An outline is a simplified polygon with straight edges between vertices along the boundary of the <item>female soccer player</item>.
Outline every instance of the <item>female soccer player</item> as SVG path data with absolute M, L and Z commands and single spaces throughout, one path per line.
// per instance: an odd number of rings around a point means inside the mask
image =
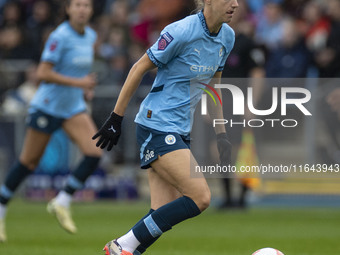
M 207 83 L 213 78 L 220 78 L 222 70 L 228 55 L 232 49 L 235 38 L 234 32 L 226 23 L 230 22 L 238 5 L 237 0 L 204 0 L 204 9 L 196 15 L 192 15 L 180 21 L 171 24 L 163 30 L 159 39 L 131 69 L 120 94 L 113 112 L 93 139 L 100 137 L 97 146 L 110 150 L 117 142 L 121 132 L 121 124 L 126 108 L 131 97 L 137 88 L 144 74 L 153 68 L 158 67 L 158 73 L 149 95 L 144 99 L 135 120 L 137 124 L 137 137 L 140 147 L 141 168 L 147 169 L 151 195 L 151 211 L 141 220 L 125 235 L 106 244 L 104 250 L 106 255 L 128 255 L 141 253 L 157 239 L 161 234 L 170 229 L 179 222 L 198 215 L 208 207 L 210 202 L 210 191 L 205 178 L 190 178 L 190 165 L 197 164 L 189 149 L 189 137 L 191 129 L 191 120 L 194 110 L 189 102 L 198 102 L 201 96 L 200 92 L 190 94 L 190 80 L 195 80 Z M 224 126 L 215 127 L 221 159 L 225 162 L 230 162 L 231 146 L 227 138 Z M 218 117 L 222 118 L 222 110 L 219 109 Z
M 48 211 L 56 217 L 63 228 L 71 233 L 76 233 L 76 227 L 71 217 L 69 209 L 73 193 L 82 187 L 86 179 L 95 169 L 102 155 L 101 151 L 90 138 L 93 133 L 97 131 L 93 121 L 86 111 L 86 105 L 84 99 L 84 94 L 93 89 L 96 84 L 96 78 L 93 74 L 89 74 L 93 62 L 94 52 L 93 47 L 96 40 L 96 33 L 87 25 L 92 14 L 92 0 L 67 0 L 66 5 L 66 11 L 68 19 L 59 25 L 51 34 L 45 46 L 37 72 L 38 77 L 42 81 L 36 94 L 30 105 L 27 130 L 24 145 L 18 163 L 12 168 L 0 190 L 0 241 L 6 241 L 4 221 L 7 205 L 13 194 L 26 177 L 36 168 L 52 133 L 61 127 L 78 146 L 84 155 L 83 159 L 69 177 L 65 189 L 58 194 L 48 205 Z

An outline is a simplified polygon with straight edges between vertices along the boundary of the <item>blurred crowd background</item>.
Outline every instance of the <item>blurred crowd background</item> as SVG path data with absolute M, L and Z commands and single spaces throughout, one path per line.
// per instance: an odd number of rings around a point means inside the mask
M 247 36 L 261 52 L 253 55 L 256 63 L 265 69 L 266 77 L 307 77 L 311 67 L 315 67 L 316 75 L 320 77 L 340 77 L 340 2 L 336 0 L 239 0 L 240 7 L 231 25 L 237 33 Z M 98 41 L 96 45 L 96 65 L 100 75 L 100 84 L 122 83 L 130 67 L 158 37 L 161 30 L 168 24 L 192 13 L 195 9 L 195 0 L 99 0 L 94 2 L 94 14 L 91 25 L 98 32 Z M 27 69 L 26 76 L 17 77 L 17 81 L 1 79 L 1 95 L 3 100 L 5 89 L 17 87 L 24 81 L 33 79 L 34 64 L 38 62 L 45 41 L 51 31 L 59 24 L 62 11 L 62 1 L 52 0 L 0 0 L 0 56 L 1 62 L 8 60 L 30 60 L 33 64 Z M 228 64 L 232 66 L 237 59 L 231 59 Z
M 235 51 L 228 60 L 224 77 L 237 77 L 248 78 L 261 76 L 268 78 L 340 78 L 340 0 L 238 0 L 240 5 L 231 24 L 236 33 Z M 114 105 L 114 100 L 130 68 L 158 38 L 162 29 L 168 24 L 196 12 L 195 0 L 94 0 L 94 14 L 90 24 L 99 35 L 95 48 L 95 63 L 93 69 L 98 75 L 97 95 L 92 104 L 93 117 L 99 127 Z M 12 151 L 14 155 L 9 161 L 8 165 L 20 149 L 20 140 L 24 122 L 7 127 L 8 116 L 16 116 L 15 123 L 26 113 L 27 107 L 38 85 L 35 73 L 44 44 L 50 32 L 59 24 L 63 6 L 59 0 L 0 0 L 0 121 L 0 125 L 3 130 L 2 138 L 10 135 L 8 130 L 13 130 L 14 138 L 7 143 L 17 144 Z M 338 132 L 340 113 L 340 99 L 339 84 L 333 84 L 323 88 L 318 85 L 317 91 L 321 91 L 320 101 L 314 105 L 331 109 L 332 114 L 327 115 L 328 132 L 334 132 L 331 154 L 328 148 L 324 148 L 322 160 L 328 163 L 340 162 L 340 146 L 338 142 Z M 115 153 L 113 162 L 124 162 L 124 160 L 136 160 L 136 148 L 131 146 L 131 134 L 126 134 Z M 138 105 L 151 86 L 155 73 L 151 72 L 144 77 L 141 86 L 146 89 L 137 93 L 136 106 L 132 111 L 129 122 L 133 121 L 133 111 L 137 111 Z M 314 145 L 304 141 L 302 149 L 307 150 Z M 314 135 L 313 128 L 308 130 L 310 135 Z M 323 143 L 328 146 L 328 140 L 324 139 Z M 330 101 L 329 97 L 330 92 L 334 92 Z M 315 156 L 312 151 L 308 159 Z
M 340 77 L 340 1 L 334 0 L 239 0 L 239 8 L 231 25 L 238 35 L 242 35 L 247 41 L 239 39 L 244 44 L 243 48 L 253 48 L 244 50 L 245 54 L 229 58 L 227 65 L 232 68 L 242 63 L 242 72 L 234 72 L 235 76 L 246 77 L 251 76 L 251 72 L 245 72 L 248 68 L 241 59 L 251 57 L 257 65 L 265 70 L 265 77 L 272 78 L 335 77 Z M 98 40 L 96 46 L 96 63 L 94 69 L 99 73 L 99 84 L 122 84 L 130 67 L 158 37 L 161 30 L 168 24 L 184 17 L 194 12 L 196 7 L 194 0 L 100 0 L 94 2 L 94 15 L 90 25 L 98 32 Z M 29 81 L 33 84 L 37 82 L 34 75 L 35 68 L 39 60 L 43 46 L 49 34 L 61 21 L 62 1 L 52 0 L 0 0 L 0 65 L 1 69 L 0 94 L 0 103 L 4 100 L 7 90 L 18 88 L 24 81 Z M 28 89 L 21 95 L 23 100 L 27 102 L 31 95 Z M 152 74 L 145 78 L 143 84 L 150 84 L 153 78 Z M 10 75 L 18 69 L 20 75 Z M 25 60 L 19 64 L 17 60 Z
M 241 47 L 241 51 L 237 56 L 233 55 L 229 58 L 227 65 L 232 71 L 229 77 L 251 77 L 250 66 L 246 59 L 251 58 L 252 63 L 264 70 L 264 76 L 269 78 L 340 77 L 340 1 L 334 0 L 239 0 L 239 8 L 231 25 L 237 33 L 236 47 Z M 94 15 L 90 24 L 98 32 L 98 40 L 96 46 L 96 61 L 94 69 L 99 75 L 99 85 L 122 84 L 129 69 L 151 44 L 156 41 L 161 30 L 168 24 L 193 13 L 196 7 L 194 0 L 99 0 L 94 2 Z M 61 21 L 62 1 L 52 0 L 0 0 L 0 103 L 4 102 L 8 89 L 15 89 L 26 82 L 19 95 L 23 103 L 27 103 L 31 97 L 37 83 L 34 72 L 45 42 L 49 34 Z M 142 83 L 148 85 L 152 83 L 153 74 L 149 74 Z M 4 109 L 14 110 L 9 105 Z

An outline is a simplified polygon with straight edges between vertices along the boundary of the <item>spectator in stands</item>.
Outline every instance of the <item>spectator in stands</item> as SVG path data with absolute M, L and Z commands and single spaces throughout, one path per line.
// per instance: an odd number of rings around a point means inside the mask
M 305 45 L 299 32 L 297 29 L 296 24 L 294 20 L 287 20 L 283 22 L 283 36 L 282 40 L 278 43 L 278 48 L 274 49 L 270 54 L 269 52 L 268 60 L 266 64 L 266 71 L 267 77 L 272 78 L 293 78 L 306 77 L 308 69 L 310 65 L 311 56 Z
M 9 0 L 0 0 L 0 11 L 2 14 L 3 8 L 8 1 Z
M 19 26 L 23 25 L 24 20 L 24 16 L 22 10 L 20 2 L 16 1 L 10 1 L 6 3 L 3 10 L 2 19 L 0 22 L 0 27 L 9 26 L 14 26 L 12 25 Z
M 33 49 L 32 46 L 25 36 L 23 30 L 19 27 L 15 25 L 10 25 L 12 26 L 7 26 L 2 29 L 0 33 L 1 33 L 0 46 L 0 58 L 7 59 L 27 59 L 38 60 L 39 56 L 38 52 Z
M 138 11 L 141 20 L 138 24 L 134 26 L 132 32 L 133 38 L 149 47 L 151 41 L 152 42 L 157 39 L 160 32 L 164 27 L 172 22 L 179 20 L 191 14 L 191 13 L 195 8 L 195 0 L 185 0 L 187 1 L 179 0 L 141 0 L 138 6 Z
M 34 46 L 38 51 L 42 50 L 43 45 L 44 41 L 42 38 L 43 34 L 45 30 L 53 27 L 54 23 L 52 19 L 51 11 L 51 7 L 48 1 L 44 0 L 39 0 L 35 2 L 34 2 L 32 10 L 32 15 L 28 17 L 26 24 L 26 28 L 29 30 L 29 34 L 30 40 Z
M 285 9 L 286 13 L 288 13 L 290 17 L 295 18 L 300 18 L 303 12 L 304 7 L 307 3 L 311 1 L 312 0 L 284 0 L 283 3 L 283 8 Z M 323 0 L 319 1 L 317 2 L 323 2 L 321 1 Z
M 327 0 L 327 10 L 331 20 L 331 25 L 330 34 L 327 41 L 325 48 L 319 51 L 316 55 L 315 60 L 319 69 L 319 73 L 320 77 L 340 77 L 340 0 Z
M 284 12 L 281 6 L 282 0 L 265 0 L 264 11 L 263 9 L 264 14 L 260 16 L 259 21 L 257 27 L 255 38 L 257 43 L 265 45 L 269 50 L 275 49 L 283 36 L 283 30 Z
M 109 16 L 111 20 L 110 21 L 111 25 L 120 26 L 127 26 L 129 22 L 128 21 L 129 16 L 130 12 L 130 6 L 128 2 L 124 0 L 116 0 L 111 4 L 110 9 Z
M 258 13 L 262 11 L 263 9 L 264 4 L 264 0 L 247 0 L 247 3 L 251 12 L 256 13 Z
M 127 71 L 129 67 L 129 60 L 127 54 L 126 54 L 122 52 L 117 52 L 114 56 L 113 55 L 109 61 L 109 73 L 107 77 L 103 81 L 104 84 L 115 84 L 122 85 L 128 73 Z
M 110 62 L 111 58 L 117 55 L 125 53 L 127 51 L 128 41 L 128 34 L 126 33 L 126 29 L 122 26 L 113 26 L 110 30 L 108 34 L 108 38 L 99 46 L 98 52 L 99 56 L 105 59 L 109 62 Z
M 306 44 L 309 50 L 313 52 L 317 52 L 326 46 L 327 39 L 329 35 L 330 29 L 330 23 L 328 19 L 324 16 L 323 9 L 323 4 L 316 0 L 312 0 L 304 6 L 303 13 L 302 32 L 305 37 Z

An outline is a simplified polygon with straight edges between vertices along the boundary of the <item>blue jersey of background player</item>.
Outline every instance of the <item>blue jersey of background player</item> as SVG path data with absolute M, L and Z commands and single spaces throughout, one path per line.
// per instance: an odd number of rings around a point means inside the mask
M 223 24 L 218 34 L 213 34 L 209 31 L 202 11 L 197 14 L 190 16 L 182 20 L 169 25 L 163 30 L 159 39 L 147 52 L 150 59 L 158 68 L 158 72 L 151 91 L 141 104 L 140 110 L 136 118 L 135 122 L 147 127 L 165 132 L 174 132 L 184 135 L 188 135 L 191 129 L 194 111 L 196 104 L 201 99 L 202 90 L 192 87 L 199 82 L 208 84 L 215 74 L 223 70 L 227 58 L 233 47 L 235 38 L 234 32 L 227 24 Z
M 101 150 L 97 148 L 90 137 L 97 129 L 89 114 L 85 112 L 84 94 L 90 94 L 96 84 L 96 78 L 94 74 L 89 74 L 93 60 L 93 49 L 97 34 L 87 25 L 93 12 L 92 0 L 65 0 L 65 9 L 67 16 L 67 20 L 57 27 L 46 43 L 37 72 L 38 77 L 42 82 L 30 106 L 24 145 L 17 164 L 12 167 L 0 189 L 0 242 L 6 240 L 4 221 L 8 202 L 10 201 L 14 193 L 27 176 L 34 171 L 42 156 L 52 134 L 61 127 L 83 153 L 84 157 L 78 166 L 69 177 L 65 187 L 48 205 L 48 211 L 56 217 L 63 228 L 71 233 L 75 233 L 77 229 L 72 219 L 69 208 L 75 191 L 82 188 L 87 178 L 96 168 L 102 154 Z
M 80 34 L 72 28 L 69 22 L 65 21 L 52 32 L 46 44 L 41 57 L 41 62 L 53 63 L 53 70 L 58 73 L 70 77 L 81 78 L 89 74 L 92 66 L 94 55 L 94 51 L 93 46 L 96 40 L 96 32 L 86 25 L 84 34 Z M 80 112 L 85 111 L 86 107 L 84 99 L 84 89 L 82 88 L 42 81 L 31 103 L 30 113 L 37 109 L 56 117 L 64 118 L 68 118 Z
M 188 138 L 191 128 L 191 121 L 195 106 L 200 99 L 201 93 L 195 85 L 199 82 L 209 83 L 212 78 L 221 78 L 222 69 L 234 43 L 234 33 L 226 23 L 231 21 L 234 13 L 238 6 L 237 0 L 200 0 L 204 7 L 203 11 L 172 24 L 165 28 L 158 40 L 131 69 L 121 91 L 113 111 L 108 119 L 93 138 L 99 138 L 97 146 L 111 150 L 113 145 L 117 143 L 121 130 L 121 124 L 127 105 L 138 86 L 144 74 L 158 66 L 158 73 L 150 93 L 143 102 L 136 118 L 137 126 L 137 139 L 140 146 L 141 167 L 147 169 L 151 198 L 151 210 L 124 235 L 107 243 L 104 248 L 105 255 L 129 255 L 142 253 L 166 231 L 182 221 L 198 215 L 208 207 L 210 202 L 210 191 L 203 174 L 192 179 L 190 172 L 192 168 L 198 165 L 190 150 Z M 222 164 L 230 164 L 231 154 L 231 145 L 228 140 L 224 126 L 220 125 L 215 127 L 218 148 Z M 222 108 L 217 107 L 213 114 L 218 118 L 223 118 Z

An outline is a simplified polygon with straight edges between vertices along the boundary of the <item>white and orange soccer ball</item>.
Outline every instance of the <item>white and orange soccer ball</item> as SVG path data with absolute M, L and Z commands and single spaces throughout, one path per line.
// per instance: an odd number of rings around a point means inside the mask
M 264 248 L 260 249 L 254 252 L 252 255 L 285 255 L 282 252 L 276 249 L 272 248 Z

